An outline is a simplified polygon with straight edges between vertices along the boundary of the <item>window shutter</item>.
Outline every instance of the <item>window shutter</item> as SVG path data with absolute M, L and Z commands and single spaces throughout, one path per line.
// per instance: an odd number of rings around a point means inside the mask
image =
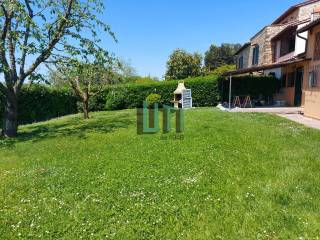
M 259 45 L 257 45 L 256 48 L 256 64 L 260 63 L 259 62 Z
M 255 45 L 253 49 L 252 64 L 253 65 L 257 65 L 259 62 L 259 45 Z
M 314 59 L 316 60 L 320 60 L 320 33 L 319 31 L 316 35 L 315 40 L 315 44 L 314 55 Z

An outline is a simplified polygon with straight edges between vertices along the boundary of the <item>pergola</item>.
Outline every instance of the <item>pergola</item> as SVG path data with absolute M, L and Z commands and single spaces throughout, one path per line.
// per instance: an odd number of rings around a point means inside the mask
M 256 66 L 248 68 L 240 69 L 232 71 L 229 71 L 222 74 L 223 77 L 228 77 L 229 79 L 229 109 L 231 109 L 232 101 L 232 77 L 237 75 L 246 74 L 251 74 L 255 72 L 259 72 L 261 71 L 273 69 L 283 67 L 288 65 L 305 61 L 310 59 L 301 58 L 297 57 L 295 58 L 284 62 L 271 64 L 268 65 Z

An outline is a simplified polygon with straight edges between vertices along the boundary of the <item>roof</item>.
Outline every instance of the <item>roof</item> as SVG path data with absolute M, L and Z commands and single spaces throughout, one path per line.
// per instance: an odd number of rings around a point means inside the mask
M 281 37 L 284 33 L 294 30 L 294 32 L 297 28 L 297 25 L 290 25 L 286 27 L 273 37 L 272 36 L 271 41 L 276 40 Z
M 274 40 L 276 40 L 278 38 L 284 33 L 290 30 L 295 30 L 299 25 L 304 24 L 310 21 L 312 19 L 308 18 L 300 21 L 296 21 L 291 23 L 283 29 L 273 37 L 272 37 L 271 41 Z
M 247 43 L 246 43 L 233 55 L 237 55 L 246 48 L 252 44 L 249 42 Z
M 302 58 L 295 58 L 285 62 L 277 63 L 266 65 L 253 67 L 231 71 L 226 72 L 221 75 L 224 76 L 231 76 L 236 75 L 249 73 L 261 71 L 271 69 L 282 67 L 290 64 L 302 62 L 307 61 L 311 60 L 310 59 Z
M 288 16 L 296 10 L 301 7 L 311 4 L 318 2 L 320 1 L 318 0 L 308 0 L 306 1 L 305 1 L 301 3 L 295 5 L 291 7 L 284 13 L 273 22 L 272 24 L 278 24 L 282 22 L 280 21 L 282 21 Z
M 320 24 L 320 19 L 318 19 L 301 28 L 296 32 L 301 33 L 309 30 Z

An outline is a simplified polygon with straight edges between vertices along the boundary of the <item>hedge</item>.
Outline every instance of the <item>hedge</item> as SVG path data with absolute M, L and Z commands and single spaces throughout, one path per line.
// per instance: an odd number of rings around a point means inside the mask
M 276 93 L 280 86 L 280 82 L 277 78 L 270 76 L 241 76 L 237 77 L 232 77 L 232 96 L 245 96 L 250 95 L 251 99 L 260 98 L 261 96 L 266 99 L 271 97 Z M 221 96 L 222 101 L 227 101 L 229 97 L 229 78 L 220 78 L 219 85 L 219 89 Z
M 19 97 L 19 114 L 18 116 L 20 124 L 36 122 L 75 113 L 81 111 L 81 104 L 73 94 L 68 90 L 59 90 L 41 85 L 37 85 L 28 90 L 23 88 Z M 139 108 L 150 94 L 160 94 L 163 104 L 170 104 L 173 99 L 173 93 L 180 81 L 166 81 L 164 82 L 138 84 L 130 84 L 111 86 L 107 87 L 101 93 L 90 99 L 89 107 L 91 111 L 116 110 L 134 108 Z M 225 78 L 218 78 L 215 76 L 207 76 L 203 77 L 185 79 L 185 87 L 192 89 L 193 105 L 196 107 L 204 107 L 215 106 L 222 100 L 227 101 L 229 92 L 229 81 Z M 233 96 L 238 95 L 249 95 L 253 98 L 257 97 L 261 95 L 265 97 L 272 96 L 276 91 L 279 84 L 278 80 L 272 77 L 263 77 L 243 76 L 233 78 L 232 90 Z M 0 112 L 1 122 L 3 111 L 3 98 L 0 102 Z
M 111 87 L 105 90 L 106 102 L 105 110 L 116 110 L 130 108 L 138 108 L 142 106 L 142 104 L 150 94 L 157 94 L 161 95 L 162 103 L 169 105 L 173 99 L 173 93 L 177 87 L 179 81 L 167 81 L 165 82 L 142 84 L 118 85 L 120 86 Z M 185 80 L 185 84 L 186 88 L 190 88 L 192 90 L 193 104 L 196 107 L 200 107 L 213 106 L 217 105 L 220 99 L 220 95 L 218 85 L 218 81 L 217 77 L 213 76 L 209 76 L 207 77 L 188 79 Z
M 69 90 L 53 89 L 52 88 L 40 85 L 36 85 L 29 89 L 23 88 L 19 94 L 18 103 L 18 111 L 19 109 L 18 120 L 19 124 L 29 123 L 43 121 L 62 116 L 77 113 L 77 99 Z M 0 99 L 0 123 L 2 120 L 4 101 L 3 96 Z

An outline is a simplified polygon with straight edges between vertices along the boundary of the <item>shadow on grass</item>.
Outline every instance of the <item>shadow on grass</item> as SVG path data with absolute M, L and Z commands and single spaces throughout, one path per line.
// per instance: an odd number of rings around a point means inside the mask
M 87 133 L 98 133 L 107 134 L 113 132 L 118 129 L 125 128 L 134 123 L 134 122 L 127 113 L 115 114 L 108 115 L 95 115 L 91 118 L 87 120 L 83 120 L 81 116 L 68 117 L 56 120 L 51 122 L 39 123 L 31 125 L 27 125 L 23 127 L 21 131 L 20 130 L 17 139 L 8 139 L 0 138 L 0 148 L 12 148 L 16 143 L 21 142 L 27 141 L 36 142 L 49 139 L 60 137 L 77 137 L 83 139 L 87 138 Z

